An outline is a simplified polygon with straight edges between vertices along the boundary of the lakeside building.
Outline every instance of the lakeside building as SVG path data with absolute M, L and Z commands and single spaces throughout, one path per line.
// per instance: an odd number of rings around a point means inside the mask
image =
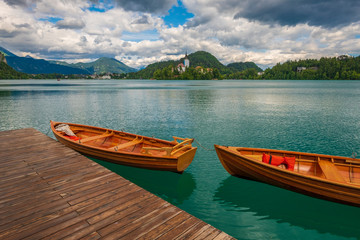
M 177 69 L 180 74 L 186 71 L 186 69 L 190 67 L 190 60 L 188 59 L 187 52 L 185 55 L 184 62 L 177 65 Z
M 190 67 L 190 62 L 187 55 L 187 53 L 186 51 L 184 62 L 185 68 L 186 68 Z

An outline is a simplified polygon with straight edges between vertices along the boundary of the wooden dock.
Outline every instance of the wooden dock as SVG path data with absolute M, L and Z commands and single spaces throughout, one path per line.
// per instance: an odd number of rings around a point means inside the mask
M 232 237 L 143 189 L 49 137 L 34 129 L 33 128 L 0 132 L 0 239 L 166 239 L 233 239 Z

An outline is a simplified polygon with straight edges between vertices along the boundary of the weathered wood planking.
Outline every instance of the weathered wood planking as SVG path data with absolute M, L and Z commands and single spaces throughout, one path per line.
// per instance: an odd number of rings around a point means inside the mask
M 107 169 L 34 129 L 25 129 L 0 132 L 0 239 L 136 239 L 233 239 L 232 237 L 150 193 Z

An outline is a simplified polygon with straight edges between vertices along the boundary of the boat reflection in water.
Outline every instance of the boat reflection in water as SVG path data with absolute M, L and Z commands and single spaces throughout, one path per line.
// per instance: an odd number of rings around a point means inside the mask
M 360 235 L 359 220 L 360 212 L 359 208 L 317 199 L 269 185 L 254 181 L 246 180 L 231 176 L 222 181 L 214 196 L 214 200 L 234 211 L 247 212 L 255 213 L 256 216 L 264 216 L 260 219 L 272 219 L 279 223 L 287 223 L 309 230 L 315 230 L 321 233 L 328 233 L 340 236 L 358 238 Z
M 112 163 L 92 158 L 89 158 L 121 176 L 130 181 L 152 193 L 175 205 L 179 205 L 181 204 L 190 197 L 196 187 L 196 184 L 192 175 L 186 171 L 181 174 L 176 173 L 172 172 L 151 170 L 125 166 Z

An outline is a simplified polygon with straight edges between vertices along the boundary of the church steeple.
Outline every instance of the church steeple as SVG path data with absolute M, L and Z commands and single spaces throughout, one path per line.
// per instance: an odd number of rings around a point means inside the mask
M 190 66 L 190 62 L 187 55 L 187 50 L 185 56 L 184 60 L 184 64 L 185 68 L 188 68 Z

